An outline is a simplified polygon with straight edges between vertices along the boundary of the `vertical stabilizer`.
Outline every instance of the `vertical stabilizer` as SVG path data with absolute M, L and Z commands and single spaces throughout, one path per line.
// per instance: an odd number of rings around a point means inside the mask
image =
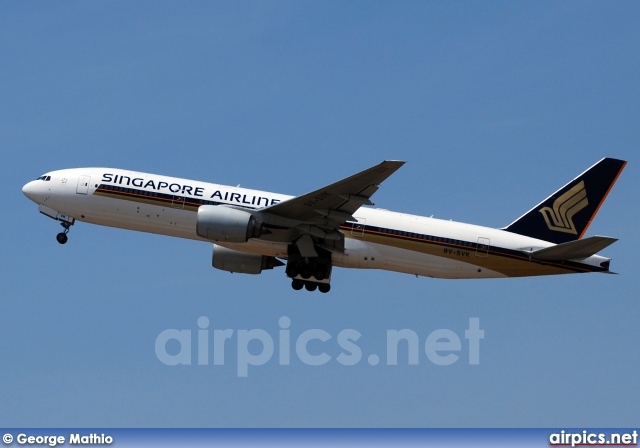
M 626 161 L 609 158 L 604 158 L 518 219 L 502 230 L 559 244 L 581 239 L 625 166 Z

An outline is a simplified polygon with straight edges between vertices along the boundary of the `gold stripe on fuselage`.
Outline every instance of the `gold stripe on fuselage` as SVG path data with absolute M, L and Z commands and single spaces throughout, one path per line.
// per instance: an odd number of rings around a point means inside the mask
M 188 198 L 179 197 L 184 200 L 174 200 L 166 198 L 151 196 L 147 196 L 137 193 L 117 191 L 113 191 L 97 188 L 93 194 L 97 196 L 101 196 L 114 199 L 125 200 L 151 205 L 176 209 L 181 209 L 196 212 L 201 204 L 190 202 Z
M 399 235 L 390 235 L 386 233 L 366 229 L 362 237 L 355 237 L 351 235 L 349 230 L 343 228 L 342 232 L 346 237 L 363 241 L 431 255 L 474 265 L 480 268 L 492 270 L 510 277 L 537 276 L 542 275 L 552 275 L 583 272 L 591 272 L 591 270 L 574 266 L 568 267 L 556 262 L 544 262 L 537 260 L 531 260 L 525 254 L 521 255 L 501 253 L 498 248 L 489 247 L 488 252 L 482 252 L 477 256 L 475 245 L 471 247 L 422 239 Z
M 395 235 L 370 229 L 365 229 L 361 237 L 353 237 L 349 228 L 342 226 L 341 231 L 345 237 L 368 242 L 426 254 L 466 263 L 497 272 L 509 277 L 552 275 L 581 272 L 592 272 L 598 270 L 579 267 L 575 264 L 567 266 L 557 262 L 543 262 L 539 260 L 532 260 L 524 254 L 508 253 L 497 248 L 491 248 L 478 254 L 475 243 L 471 246 L 467 246 L 451 243 L 429 240 L 401 235 Z M 188 197 L 184 198 L 184 202 L 156 196 L 148 196 L 133 192 L 115 191 L 98 188 L 94 191 L 94 195 L 158 206 L 174 209 L 179 209 L 196 212 L 201 204 L 190 201 Z

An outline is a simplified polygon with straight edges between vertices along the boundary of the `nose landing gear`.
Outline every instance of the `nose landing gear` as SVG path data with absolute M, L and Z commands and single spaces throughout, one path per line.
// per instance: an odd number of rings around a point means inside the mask
M 64 229 L 64 231 L 56 235 L 56 239 L 59 244 L 64 244 L 68 241 L 68 237 L 67 235 L 70 229 L 71 223 L 64 221 L 60 223 L 62 224 L 61 225 Z
M 57 211 L 41 204 L 38 209 L 41 213 L 48 217 L 60 222 L 61 225 L 64 229 L 64 231 L 56 235 L 56 239 L 60 244 L 64 244 L 69 240 L 67 235 L 71 226 L 75 223 L 75 218 L 73 217 Z

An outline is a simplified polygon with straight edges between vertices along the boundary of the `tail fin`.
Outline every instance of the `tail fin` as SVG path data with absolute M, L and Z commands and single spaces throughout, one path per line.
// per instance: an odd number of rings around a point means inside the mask
M 625 166 L 627 162 L 610 158 L 604 158 L 504 229 L 510 232 L 559 244 L 581 239 Z

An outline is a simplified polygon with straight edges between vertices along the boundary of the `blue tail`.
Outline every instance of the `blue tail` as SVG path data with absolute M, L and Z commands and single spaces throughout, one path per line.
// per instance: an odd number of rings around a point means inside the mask
M 502 230 L 559 244 L 581 239 L 625 166 L 627 162 L 611 158 L 604 158 L 518 219 Z

